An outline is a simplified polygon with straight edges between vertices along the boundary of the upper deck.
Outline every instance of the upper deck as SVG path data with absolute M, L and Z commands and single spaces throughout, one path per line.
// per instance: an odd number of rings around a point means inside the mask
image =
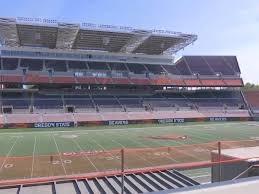
M 182 49 L 197 40 L 197 36 L 192 34 L 187 34 L 164 30 L 144 30 L 121 26 L 103 25 L 99 25 L 87 23 L 77 24 L 66 23 L 53 20 L 33 18 L 0 18 L 0 42 L 2 46 L 9 47 L 33 47 L 70 50 L 79 50 L 96 51 L 114 53 L 128 53 L 152 55 L 171 55 Z

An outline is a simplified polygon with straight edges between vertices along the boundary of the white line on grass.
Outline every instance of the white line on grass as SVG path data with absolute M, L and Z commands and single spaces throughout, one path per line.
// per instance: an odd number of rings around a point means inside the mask
M 33 155 L 32 165 L 31 170 L 31 179 L 33 177 L 34 163 L 35 157 L 36 143 L 37 139 L 36 141 L 36 136 L 34 136 L 34 142 Z
M 195 133 L 195 130 L 189 130 L 188 133 L 193 134 L 195 135 L 192 135 L 199 139 L 209 141 L 207 142 L 211 142 L 211 138 L 212 140 L 214 135 L 215 137 L 215 134 L 208 132 L 210 131 L 198 131 L 200 132 L 196 131 Z M 243 137 L 237 137 L 234 139 L 239 140 L 244 140 Z M 223 138 L 218 135 L 220 134 L 216 134 L 218 136 L 215 138 L 219 138 L 224 139 L 224 136 Z M 209 138 L 204 137 L 206 136 Z M 225 140 L 220 140 L 223 141 Z
M 93 138 L 89 139 L 87 136 L 87 138 L 89 141 L 94 143 L 98 146 L 103 150 L 108 150 L 106 149 L 100 144 L 95 140 Z M 111 153 L 113 152 L 108 152 L 108 153 L 112 158 L 116 158 L 116 156 Z M 115 160 L 117 162 L 120 164 L 121 164 L 119 161 Z
M 179 150 L 175 149 L 173 149 L 179 153 L 181 153 L 189 156 L 196 159 L 201 159 L 197 157 L 196 156 L 189 153 L 183 152 Z M 185 146 L 187 145 L 189 144 L 187 144 L 183 142 L 184 143 L 177 141 L 175 141 L 176 144 Z M 188 140 L 191 142 L 195 144 L 199 143 L 199 142 L 191 140 Z M 157 142 L 157 144 L 160 144 L 161 146 L 165 146 L 164 145 Z M 174 146 L 168 146 L 171 147 L 176 147 Z M 145 135 L 147 134 L 143 133 L 141 134 L 145 134 Z
M 100 171 L 98 169 L 90 159 L 84 152 L 84 151 L 78 142 L 73 139 L 72 140 L 77 146 L 80 150 L 81 151 L 82 151 L 84 157 L 83 158 L 89 161 L 93 167 L 94 167 L 97 172 Z
M 146 148 L 150 148 L 150 146 L 148 146 L 145 144 L 141 142 L 136 141 L 127 137 L 127 139 L 128 139 L 133 142 L 141 145 L 145 147 Z M 175 162 L 179 163 L 180 162 L 172 158 L 165 155 L 162 157 L 164 157 L 174 162 Z M 155 147 L 154 150 L 156 149 Z
M 8 159 L 8 157 L 9 157 L 11 153 L 19 138 L 18 136 L 10 149 L 5 157 L 5 158 L 0 168 L 0 172 L 1 172 L 3 167 Z
M 109 137 L 108 136 L 109 139 L 119 145 L 123 148 L 124 148 L 126 152 L 127 148 L 125 146 L 118 142 Z M 153 166 L 154 164 L 150 161 L 141 156 L 137 155 L 139 158 L 145 161 Z
M 155 126 L 153 127 L 149 126 L 133 128 L 129 127 L 130 128 L 114 128 L 96 129 L 86 129 L 80 130 L 76 128 L 74 130 L 64 131 L 57 131 L 59 130 L 53 131 L 44 131 L 26 132 L 0 132 L 1 135 L 17 134 L 21 134 L 24 135 L 25 133 L 28 134 L 32 134 L 36 133 L 39 134 L 41 133 L 46 134 L 65 133 L 69 133 L 74 132 L 72 133 L 78 132 L 76 133 L 85 132 L 100 132 L 98 131 L 114 132 L 121 130 L 137 130 L 156 129 L 165 129 L 178 128 L 198 126 L 206 126 L 206 123 L 202 123 L 204 124 L 190 125 L 183 125 L 185 126 L 180 125 L 176 125 L 160 126 Z M 213 126 L 230 125 L 236 125 L 245 124 L 242 122 L 235 122 L 231 123 L 210 123 L 209 126 Z
M 60 159 L 61 164 L 62 164 L 63 169 L 65 173 L 66 176 L 67 174 L 67 172 L 65 167 L 63 163 L 62 156 L 61 158 L 61 153 L 59 149 L 56 141 L 54 135 L 52 135 L 52 137 L 56 146 Z

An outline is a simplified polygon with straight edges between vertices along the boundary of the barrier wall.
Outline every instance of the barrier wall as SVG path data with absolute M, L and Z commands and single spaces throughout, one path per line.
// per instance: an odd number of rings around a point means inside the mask
M 75 123 L 70 121 L 66 122 L 48 122 L 26 123 L 16 123 L 2 124 L 1 123 L 0 128 L 56 128 L 69 127 L 73 127 L 77 126 L 79 127 L 86 126 L 84 127 L 97 126 L 107 125 L 111 126 L 120 125 L 141 124 L 157 124 L 176 123 L 197 122 L 216 122 L 237 121 L 254 121 L 255 119 L 256 118 L 248 117 L 202 117 L 200 118 L 174 118 L 156 119 L 134 120 L 118 120 L 96 121 L 84 121 Z

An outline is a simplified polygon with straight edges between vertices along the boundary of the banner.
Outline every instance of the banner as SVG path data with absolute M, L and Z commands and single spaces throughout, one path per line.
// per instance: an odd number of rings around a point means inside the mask
M 41 122 L 39 123 L 34 123 L 34 126 L 32 127 L 37 128 L 55 128 L 70 127 L 74 127 L 74 122 Z
M 229 120 L 225 117 L 211 117 L 210 116 L 209 121 L 215 122 L 220 121 L 220 122 Z
M 119 120 L 97 121 L 81 121 L 76 123 L 72 122 L 50 122 L 28 123 L 14 123 L 0 124 L 0 128 L 55 128 L 83 126 L 88 127 L 95 126 L 108 125 L 112 126 L 119 125 L 142 124 L 153 124 L 158 123 L 156 124 L 176 123 L 197 122 L 215 122 L 236 121 L 252 121 L 259 120 L 259 117 L 202 117 L 198 118 L 175 118 L 157 119 L 135 120 Z
M 173 119 L 158 119 L 157 122 L 161 124 L 168 123 L 184 123 L 185 121 L 185 119 L 183 118 L 175 118 Z
M 129 123 L 129 121 L 127 120 L 111 120 L 107 121 L 107 124 L 110 125 L 128 125 Z

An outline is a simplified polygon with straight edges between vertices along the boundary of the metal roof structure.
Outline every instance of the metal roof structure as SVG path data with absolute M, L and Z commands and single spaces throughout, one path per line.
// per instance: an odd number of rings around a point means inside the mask
M 22 193 L 31 194 L 62 194 L 66 193 L 73 194 L 83 194 L 106 193 L 117 194 L 121 193 L 121 176 L 112 175 L 114 176 L 107 176 L 96 178 L 60 181 L 55 181 L 44 183 L 40 183 L 19 185 L 0 187 L 0 194 L 24 194 Z M 132 194 L 162 191 L 189 187 L 191 186 L 200 185 L 197 182 L 174 170 L 163 170 L 165 171 L 150 172 L 138 173 L 134 173 L 128 174 L 124 176 L 124 193 L 132 193 Z
M 173 54 L 197 40 L 197 36 L 192 34 L 186 34 L 178 32 L 174 32 L 165 30 L 141 30 L 123 26 L 99 25 L 89 23 L 75 24 L 59 22 L 55 20 L 32 18 L 0 18 L 0 42 L 2 46 L 15 47 L 39 47 L 55 49 L 72 49 L 100 51 L 118 53 L 138 53 L 152 55 L 168 55 Z

